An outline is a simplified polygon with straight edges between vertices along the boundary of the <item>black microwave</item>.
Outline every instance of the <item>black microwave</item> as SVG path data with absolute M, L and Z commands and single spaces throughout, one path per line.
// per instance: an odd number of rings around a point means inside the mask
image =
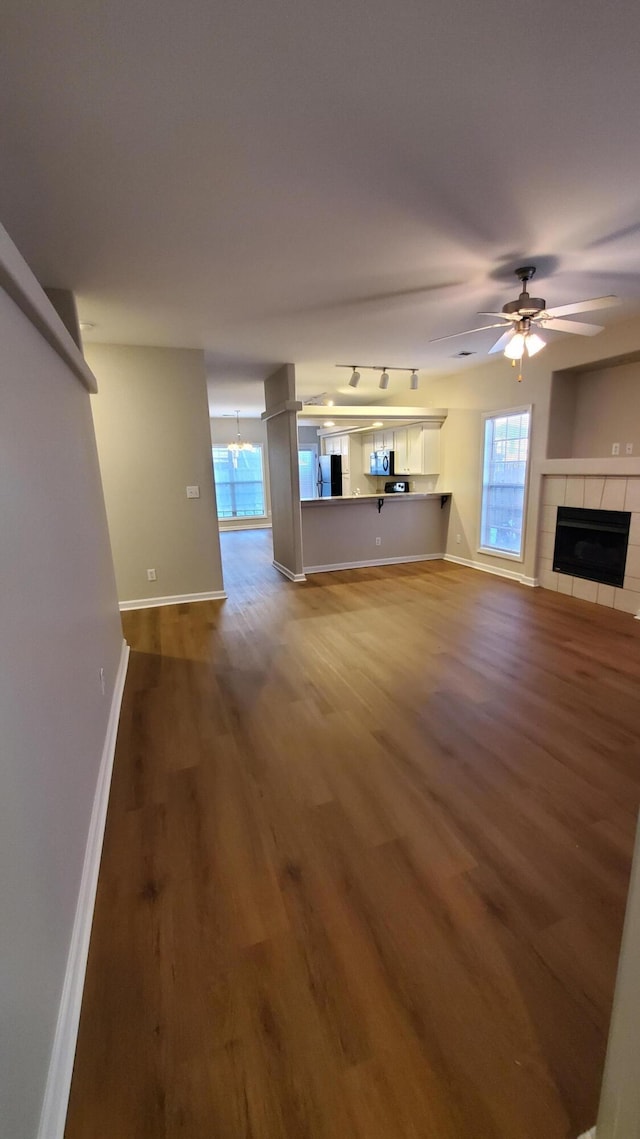
M 394 450 L 378 450 L 370 454 L 370 461 L 369 474 L 379 476 L 387 476 L 395 474 L 394 465 Z

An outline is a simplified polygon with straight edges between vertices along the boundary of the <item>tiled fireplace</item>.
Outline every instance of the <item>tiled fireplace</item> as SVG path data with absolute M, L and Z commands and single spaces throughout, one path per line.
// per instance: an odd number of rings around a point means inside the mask
M 586 600 L 625 611 L 634 615 L 640 614 L 640 476 L 630 477 L 550 474 L 543 477 L 538 554 L 538 577 L 541 586 Z M 565 520 L 579 519 L 576 508 L 590 512 L 583 517 L 588 519 L 596 517 L 592 512 L 616 512 L 610 516 L 612 523 L 621 518 L 620 512 L 630 512 L 630 525 L 623 584 L 619 586 L 593 581 L 577 574 L 555 572 L 553 563 L 559 507 L 575 508 L 564 513 Z M 598 513 L 598 518 L 606 525 L 606 514 Z

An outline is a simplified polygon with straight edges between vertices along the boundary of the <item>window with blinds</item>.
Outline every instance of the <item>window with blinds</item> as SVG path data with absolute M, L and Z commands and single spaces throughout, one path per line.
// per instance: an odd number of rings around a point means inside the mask
M 252 448 L 235 451 L 222 446 L 212 446 L 218 518 L 223 519 L 265 517 L 265 499 L 262 445 L 254 444 Z
M 523 546 L 525 495 L 529 455 L 530 409 L 488 415 L 484 422 L 484 442 L 481 523 L 481 548 L 521 558 Z

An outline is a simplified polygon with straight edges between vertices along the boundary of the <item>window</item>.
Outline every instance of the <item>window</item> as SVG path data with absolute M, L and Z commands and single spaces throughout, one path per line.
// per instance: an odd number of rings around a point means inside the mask
M 516 411 L 487 416 L 484 423 L 484 443 L 481 530 L 481 548 L 521 558 L 523 543 L 523 522 L 529 450 L 530 410 L 520 409 Z
M 298 450 L 300 494 L 301 499 L 310 499 L 317 496 L 317 469 L 318 465 L 317 454 L 317 448 L 312 447 L 310 448 L 302 448 Z
M 212 450 L 216 489 L 218 519 L 252 518 L 265 516 L 265 502 L 262 445 L 254 445 L 252 449 L 234 451 L 222 446 L 213 446 Z

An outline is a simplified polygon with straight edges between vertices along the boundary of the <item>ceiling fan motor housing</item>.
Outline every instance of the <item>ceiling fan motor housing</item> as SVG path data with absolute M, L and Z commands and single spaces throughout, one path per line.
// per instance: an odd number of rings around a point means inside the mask
M 532 297 L 524 290 L 517 299 L 511 302 L 506 303 L 502 308 L 502 312 L 508 315 L 533 316 L 546 309 L 546 301 L 542 298 Z

